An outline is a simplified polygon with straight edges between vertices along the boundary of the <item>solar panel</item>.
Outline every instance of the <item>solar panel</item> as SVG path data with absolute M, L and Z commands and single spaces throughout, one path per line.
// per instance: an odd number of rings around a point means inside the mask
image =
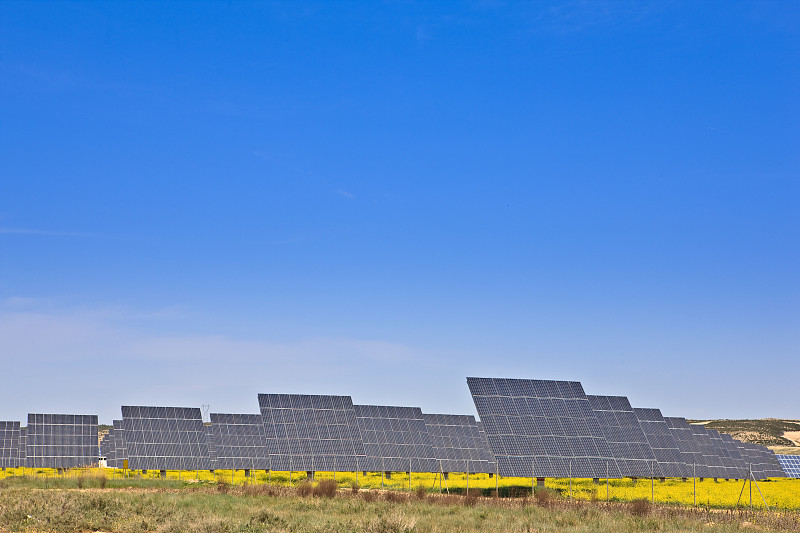
M 800 455 L 775 455 L 786 476 L 787 477 L 796 478 L 800 478 Z
M 128 459 L 127 454 L 127 450 L 124 436 L 123 421 L 121 420 L 113 420 L 114 456 L 114 463 L 109 463 L 109 467 L 116 468 L 124 468 L 124 461 Z
M 708 477 L 721 478 L 727 477 L 727 473 L 722 461 L 706 428 L 701 425 L 693 424 L 689 424 L 689 428 L 702 456 L 703 461 L 708 470 Z
M 190 470 L 209 469 L 209 456 L 205 429 L 199 408 L 130 406 L 122 406 L 122 424 L 129 467 L 134 470 Z
M 426 426 L 431 439 L 432 448 L 443 472 L 458 472 L 495 473 L 496 465 L 485 436 L 474 417 L 470 415 L 423 414 Z
M 712 429 L 705 428 L 721 460 L 726 473 L 725 474 L 725 479 L 744 479 L 747 475 L 747 466 L 743 461 L 738 450 L 731 450 L 728 446 L 720 433 Z
M 27 466 L 34 468 L 67 468 L 96 465 L 99 457 L 98 430 L 98 415 L 48 414 L 29 414 L 28 419 L 26 444 L 27 450 Z
M 205 434 L 205 438 L 208 449 L 209 457 L 209 469 L 214 470 L 221 467 L 217 465 L 217 445 L 212 426 L 204 423 Z
M 634 408 L 633 410 L 648 441 L 664 477 L 690 477 L 692 474 L 691 470 L 685 462 L 678 445 L 659 409 L 643 408 Z
M 27 440 L 27 428 L 22 428 L 21 426 L 19 436 L 19 444 L 18 449 L 19 455 L 18 466 L 22 467 L 26 466 L 27 458 L 27 448 L 26 444 Z
M 420 408 L 412 407 L 361 405 L 353 405 L 366 456 L 366 466 L 360 469 L 370 471 L 403 471 L 426 472 L 439 472 L 439 466 L 431 444 L 431 439 Z
M 622 477 L 611 453 L 608 443 L 580 383 L 563 381 L 487 378 L 470 377 L 467 381 L 478 412 L 486 432 L 491 450 L 497 461 L 499 473 L 504 476 L 568 477 Z
M 258 414 L 225 414 L 211 413 L 211 432 L 216 468 L 223 469 L 270 469 L 269 458 L 269 451 L 266 443 L 262 416 Z
M 271 469 L 279 471 L 295 470 L 318 471 L 358 471 L 365 462 L 365 452 L 352 401 L 349 396 L 270 394 L 259 394 L 259 404 L 264 426 L 266 444 L 269 450 Z
M 0 467 L 5 468 L 14 468 L 19 466 L 19 453 L 20 423 L 17 421 L 0 421 Z
M 105 457 L 107 466 L 111 468 L 115 468 L 116 463 L 114 431 L 111 427 L 106 434 L 104 434 L 100 441 L 101 456 Z
M 620 396 L 607 396 L 587 395 L 589 403 L 599 423 L 607 442 L 612 456 L 616 461 L 621 475 L 628 477 L 662 477 L 662 471 L 651 448 L 647 438 L 627 398 Z
M 786 477 L 785 473 L 774 451 L 768 448 L 762 446 L 763 453 L 765 457 L 764 470 L 763 472 L 767 478 L 776 477 L 774 478 L 782 477 Z
M 773 477 L 785 477 L 786 475 L 777 457 L 772 450 L 756 444 L 741 442 L 736 442 L 737 446 L 742 456 L 743 460 L 747 465 L 749 470 L 756 479 L 765 479 Z
M 710 471 L 701 452 L 700 448 L 694 438 L 690 425 L 684 418 L 678 417 L 663 417 L 666 423 L 670 429 L 671 433 L 692 476 L 704 478 L 711 477 Z

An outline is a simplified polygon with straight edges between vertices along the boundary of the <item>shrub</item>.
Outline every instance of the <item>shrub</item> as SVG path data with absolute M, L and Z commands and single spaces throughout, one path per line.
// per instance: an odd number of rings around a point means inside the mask
M 477 491 L 469 490 L 463 499 L 463 505 L 467 507 L 473 507 L 477 504 L 478 500 L 478 495 Z
M 418 485 L 415 491 L 415 495 L 417 499 L 421 500 L 425 500 L 427 497 L 427 491 L 424 485 Z
M 314 490 L 312 484 L 307 481 L 299 483 L 296 489 L 297 494 L 302 497 L 306 497 L 311 495 Z
M 226 494 L 228 493 L 230 488 L 230 484 L 225 480 L 221 478 L 217 480 L 217 482 L 216 487 L 218 492 L 222 494 Z
M 351 485 L 351 491 L 353 495 L 358 494 L 360 489 L 360 484 L 359 486 L 358 482 L 353 482 Z
M 384 497 L 387 502 L 398 503 L 404 503 L 408 501 L 408 497 L 406 494 L 400 493 L 393 491 L 386 491 Z
M 544 487 L 537 487 L 534 492 L 534 498 L 537 504 L 544 507 L 547 507 L 553 504 L 559 497 L 557 492 L 552 489 Z
M 651 502 L 645 499 L 637 499 L 632 501 L 629 505 L 629 511 L 631 515 L 638 516 L 644 516 L 649 515 L 652 509 L 652 505 Z
M 332 498 L 336 495 L 338 488 L 337 483 L 331 480 L 323 480 L 318 483 L 313 489 L 313 495 L 317 497 L 321 497 Z
M 371 491 L 367 491 L 360 494 L 365 502 L 373 502 L 377 499 L 378 495 L 376 492 Z

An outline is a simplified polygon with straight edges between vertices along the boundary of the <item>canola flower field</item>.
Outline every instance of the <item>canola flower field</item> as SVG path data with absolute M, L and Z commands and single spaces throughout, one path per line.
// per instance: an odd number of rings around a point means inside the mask
M 761 481 L 757 483 L 729 480 L 668 478 L 663 482 L 658 479 L 641 478 L 637 480 L 627 479 L 601 479 L 597 484 L 591 479 L 545 479 L 545 487 L 557 492 L 563 497 L 578 500 L 625 502 L 644 500 L 662 504 L 716 508 L 750 507 L 751 499 L 753 509 L 765 509 L 764 501 L 771 509 L 800 510 L 800 479 L 782 478 Z M 126 471 L 108 468 L 76 468 L 60 471 L 53 469 L 10 468 L 0 470 L 0 479 L 19 476 L 52 482 L 53 487 L 83 479 L 103 478 L 113 486 L 134 486 L 140 483 L 160 482 L 174 486 L 207 484 L 295 486 L 310 481 L 304 472 L 278 472 L 252 471 L 253 476 L 247 477 L 244 470 L 190 471 L 167 471 L 165 480 L 158 471 Z M 317 472 L 313 481 L 334 480 L 342 490 L 355 486 L 370 490 L 416 491 L 422 489 L 431 493 L 473 493 L 491 496 L 496 488 L 501 496 L 523 497 L 531 494 L 532 478 L 501 477 L 497 478 L 484 474 L 451 473 L 447 478 L 432 473 L 414 473 L 396 472 L 389 477 L 379 473 Z

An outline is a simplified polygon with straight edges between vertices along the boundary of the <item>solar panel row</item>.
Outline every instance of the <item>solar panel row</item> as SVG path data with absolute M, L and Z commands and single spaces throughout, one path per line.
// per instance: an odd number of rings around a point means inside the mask
M 98 447 L 96 415 L 30 414 L 27 429 L 16 422 L 0 422 L 0 466 L 69 467 L 93 464 L 102 453 L 110 467 L 121 468 L 127 459 L 131 470 L 249 469 L 338 471 L 497 472 L 504 476 L 568 477 L 676 477 L 761 478 L 786 476 L 777 456 L 765 447 L 736 441 L 731 437 L 675 417 L 664 417 L 658 409 L 633 408 L 625 396 L 587 396 L 579 382 L 562 381 L 485 378 L 466 379 L 481 420 L 468 415 L 423 414 L 420 408 L 353 404 L 350 396 L 259 394 L 260 414 L 211 414 L 211 425 L 204 424 L 198 408 L 122 406 L 123 420 L 116 420 Z
M 777 458 L 781 466 L 787 477 L 800 478 L 800 455 L 776 455 Z
M 0 467 L 5 468 L 14 468 L 21 465 L 19 463 L 20 429 L 20 423 L 17 421 L 0 421 Z
M 599 422 L 609 446 L 611 455 L 615 458 L 620 474 L 625 477 L 662 477 L 662 470 L 656 459 L 645 434 L 627 398 L 614 396 L 597 396 L 589 395 L 588 399 L 593 411 Z
M 412 407 L 377 406 L 369 405 L 355 405 L 354 409 L 366 456 L 362 470 L 375 471 L 400 471 L 435 472 L 439 470 L 439 465 L 421 409 Z
M 488 440 L 473 415 L 422 414 L 430 437 L 434 455 L 438 459 L 440 469 L 445 472 L 455 472 L 496 473 L 496 464 L 494 458 L 489 450 Z
M 499 472 L 503 476 L 574 477 L 597 477 L 601 471 L 612 477 L 620 477 L 621 473 L 598 420 L 580 383 L 576 382 L 512 379 L 468 378 L 468 385 L 486 432 L 491 449 L 496 458 Z
M 97 415 L 37 414 L 29 414 L 26 435 L 26 466 L 33 468 L 69 468 L 96 464 L 100 452 L 98 441 L 98 422 Z
M 580 383 L 563 381 L 487 378 L 466 378 L 476 407 L 486 430 L 491 450 L 496 458 L 500 474 L 508 476 L 566 477 L 648 477 L 687 476 L 726 478 L 746 478 L 751 470 L 758 477 L 779 477 L 784 475 L 777 460 L 769 449 L 749 444 L 743 454 L 741 443 L 699 425 L 688 424 L 684 418 L 664 418 L 658 409 L 633 409 L 625 396 L 586 396 Z
M 199 408 L 128 406 L 122 406 L 122 427 L 125 443 L 125 451 L 131 470 L 193 470 L 210 468 L 206 431 Z

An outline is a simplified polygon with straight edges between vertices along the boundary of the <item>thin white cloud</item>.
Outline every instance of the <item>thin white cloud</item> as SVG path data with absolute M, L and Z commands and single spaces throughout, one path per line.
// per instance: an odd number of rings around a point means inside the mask
M 356 402 L 428 406 L 431 411 L 471 412 L 466 394 L 441 396 L 437 391 L 444 382 L 464 372 L 453 372 L 453 366 L 441 364 L 444 359 L 452 359 L 452 354 L 374 339 L 330 338 L 321 337 L 292 340 L 259 339 L 247 340 L 217 334 L 165 333 L 142 325 L 141 317 L 161 318 L 162 312 L 147 313 L 107 307 L 53 311 L 32 301 L 33 309 L 12 305 L 25 303 L 23 298 L 14 298 L 0 309 L 0 345 L 6 376 L 35 376 L 36 388 L 31 388 L 29 379 L 11 380 L 0 387 L 0 419 L 23 419 L 29 411 L 59 409 L 68 412 L 95 412 L 105 421 L 117 416 L 120 404 L 181 405 L 211 404 L 215 412 L 247 412 L 257 410 L 255 394 L 265 392 L 353 395 Z

